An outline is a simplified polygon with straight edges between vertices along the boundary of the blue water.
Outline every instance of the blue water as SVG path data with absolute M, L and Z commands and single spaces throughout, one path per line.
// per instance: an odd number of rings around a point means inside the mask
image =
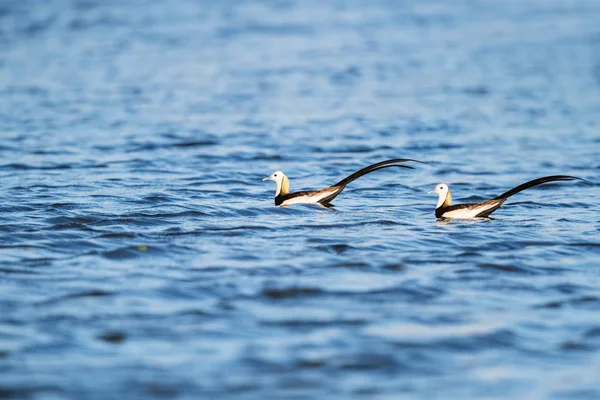
M 600 1 L 394 1 L 390 0 L 154 1 L 82 0 L 8 1 L 0 4 L 0 397 L 20 399 L 281 399 L 501 399 L 600 399 L 600 41 Z M 293 190 L 322 188 L 373 162 L 405 156 L 431 162 L 411 170 L 389 169 L 355 181 L 327 209 L 311 206 L 273 207 L 274 183 L 260 181 L 278 168 L 288 173 Z M 563 182 L 532 189 L 515 196 L 488 221 L 442 223 L 434 218 L 436 197 L 425 194 L 441 181 L 450 184 L 457 202 L 488 199 L 530 179 L 553 174 L 576 175 L 596 183 Z

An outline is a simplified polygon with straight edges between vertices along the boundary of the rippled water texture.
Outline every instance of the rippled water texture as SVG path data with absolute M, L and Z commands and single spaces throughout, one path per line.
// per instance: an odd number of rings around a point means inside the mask
M 128 399 L 141 398 L 348 399 L 449 398 L 600 399 L 600 176 L 600 1 L 417 1 L 367 0 L 223 1 L 9 0 L 0 4 L 0 397 L 20 399 Z M 450 184 L 457 201 L 481 201 L 531 179 L 551 174 L 576 174 L 595 183 L 563 182 L 532 189 L 512 197 L 491 221 L 443 223 L 434 218 L 435 196 L 425 194 L 441 181 Z M 278 168 L 289 174 L 293 190 L 322 188 L 373 162 L 396 157 L 418 158 L 432 164 L 377 172 L 351 184 L 330 209 L 309 206 L 273 207 L 274 183 L 260 181 Z

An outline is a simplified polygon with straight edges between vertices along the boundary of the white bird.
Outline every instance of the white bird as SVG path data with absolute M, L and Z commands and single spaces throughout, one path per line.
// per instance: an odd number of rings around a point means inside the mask
M 442 183 L 437 185 L 434 190 L 428 193 L 437 193 L 439 196 L 435 212 L 436 218 L 451 218 L 462 219 L 483 218 L 487 217 L 498 208 L 511 196 L 529 188 L 545 183 L 555 181 L 580 180 L 588 182 L 581 178 L 563 175 L 554 175 L 540 178 L 524 183 L 490 200 L 478 203 L 468 204 L 460 204 L 452 205 L 452 195 L 448 185 Z
M 354 173 L 335 184 L 329 187 L 319 190 L 290 193 L 290 185 L 288 177 L 282 171 L 277 171 L 262 181 L 271 180 L 276 183 L 275 206 L 287 206 L 293 204 L 320 204 L 324 206 L 329 206 L 331 201 L 342 192 L 345 187 L 351 182 L 365 175 L 383 168 L 394 167 L 399 167 L 411 169 L 414 167 L 399 164 L 407 161 L 422 162 L 417 160 L 409 159 L 390 159 L 366 167 Z

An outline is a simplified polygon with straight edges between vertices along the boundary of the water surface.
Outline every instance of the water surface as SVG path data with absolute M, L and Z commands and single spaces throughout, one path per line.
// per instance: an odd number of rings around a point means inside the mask
M 456 201 L 478 201 L 493 197 L 525 181 L 544 175 L 571 174 L 597 182 L 600 165 L 600 5 L 597 1 L 459 2 L 433 1 L 138 1 L 47 0 L 0 3 L 0 278 L 0 397 L 27 399 L 196 398 L 302 398 L 336 399 L 461 398 L 600 399 L 600 222 L 597 185 L 566 181 L 529 190 L 510 199 L 491 221 L 442 223 L 434 218 L 435 197 L 425 194 L 441 181 L 450 184 Z M 405 156 L 431 162 L 430 166 L 380 171 L 351 184 L 330 209 L 309 206 L 273 207 L 274 184 L 260 181 L 278 168 L 289 175 L 293 190 L 322 188 L 373 162 Z

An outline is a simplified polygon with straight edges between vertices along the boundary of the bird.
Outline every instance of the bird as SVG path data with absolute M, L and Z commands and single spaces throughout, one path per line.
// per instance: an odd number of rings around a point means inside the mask
M 439 196 L 435 211 L 436 218 L 450 218 L 463 219 L 486 218 L 501 206 L 510 197 L 524 190 L 547 182 L 577 180 L 588 182 L 584 179 L 572 176 L 562 175 L 553 175 L 535 179 L 522 184 L 492 199 L 478 203 L 452 205 L 452 194 L 447 184 L 442 183 L 437 185 L 434 190 L 428 193 L 437 193 Z
M 426 163 L 413 159 L 399 158 L 382 161 L 368 166 L 355 172 L 337 183 L 321 190 L 290 192 L 290 183 L 288 178 L 283 172 L 279 171 L 274 172 L 271 176 L 264 178 L 262 181 L 271 180 L 276 183 L 275 206 L 287 206 L 293 204 L 319 204 L 328 208 L 332 200 L 341 193 L 348 184 L 357 179 L 365 175 L 378 170 L 391 167 L 398 167 L 412 169 L 414 167 L 398 164 L 411 161 L 426 164 Z

